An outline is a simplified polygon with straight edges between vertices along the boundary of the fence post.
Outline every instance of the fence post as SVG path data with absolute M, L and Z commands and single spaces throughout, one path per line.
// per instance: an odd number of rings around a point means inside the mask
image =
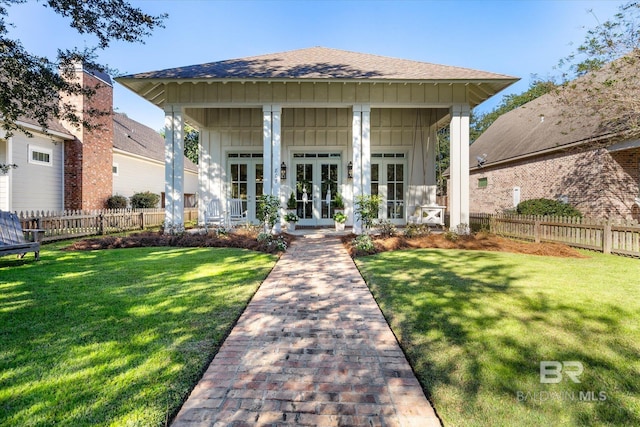
M 99 230 L 98 230 L 100 235 L 104 235 L 105 234 L 104 219 L 104 214 L 101 212 L 99 215 Z
M 612 246 L 612 241 L 613 239 L 611 222 L 608 221 L 608 222 L 604 224 L 603 237 L 603 253 L 606 254 L 611 254 Z
M 534 242 L 536 243 L 540 243 L 541 239 L 540 234 L 541 222 L 539 219 L 534 221 Z
M 144 211 L 141 211 L 140 213 L 141 219 L 140 221 L 141 225 L 141 229 L 144 230 L 145 228 L 145 215 Z

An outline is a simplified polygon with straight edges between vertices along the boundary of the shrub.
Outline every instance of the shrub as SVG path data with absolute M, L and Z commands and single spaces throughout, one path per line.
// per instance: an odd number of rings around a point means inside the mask
M 565 216 L 573 216 L 582 217 L 581 212 L 569 204 L 554 200 L 542 198 L 538 199 L 532 199 L 524 201 L 518 204 L 517 209 L 517 213 L 523 215 L 542 215 Z
M 121 195 L 114 195 L 110 197 L 109 197 L 106 202 L 108 210 L 109 209 L 123 209 L 127 207 L 127 198 Z
M 278 214 L 280 207 L 280 203 L 277 197 L 272 195 L 262 195 L 258 197 L 257 216 L 258 218 L 263 224 L 267 224 L 269 228 L 273 228 L 273 227 L 278 219 Z
M 157 207 L 160 199 L 159 195 L 152 193 L 148 191 L 137 193 L 130 197 L 130 200 L 132 208 L 153 208 Z
M 356 197 L 355 204 L 355 214 L 358 219 L 361 220 L 364 230 L 366 231 L 370 229 L 378 215 L 380 200 L 379 196 L 375 195 L 360 195 Z
M 291 192 L 291 193 L 287 202 L 287 208 L 290 209 L 296 209 L 297 207 L 297 201 L 294 192 Z
M 371 238 L 368 234 L 363 234 L 356 237 L 353 241 L 353 245 L 357 252 L 361 254 L 363 253 L 367 254 L 375 252 L 375 246 Z
M 378 224 L 378 228 L 381 236 L 384 237 L 391 237 L 396 235 L 397 233 L 397 229 L 395 225 L 389 220 L 380 220 Z
M 334 209 L 344 209 L 344 202 L 342 197 L 340 193 L 336 193 L 333 204 L 334 204 Z
M 404 230 L 404 237 L 409 238 L 427 236 L 431 234 L 431 230 L 427 224 L 422 224 L 408 223 Z

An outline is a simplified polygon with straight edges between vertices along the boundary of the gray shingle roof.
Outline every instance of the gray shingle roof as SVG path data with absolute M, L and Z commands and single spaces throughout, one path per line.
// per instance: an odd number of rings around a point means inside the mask
M 114 113 L 114 139 L 113 144 L 114 148 L 136 155 L 159 161 L 164 163 L 165 159 L 164 144 L 164 138 L 156 131 L 132 119 L 121 113 Z M 196 171 L 198 166 L 185 157 L 184 164 L 185 170 Z
M 277 53 L 208 63 L 141 73 L 126 76 L 122 78 L 168 79 L 351 79 L 396 80 L 476 80 L 499 79 L 516 80 L 510 76 L 464 68 L 407 60 L 321 47 L 309 48 Z
M 616 61 L 616 68 L 609 68 L 612 64 L 599 71 L 584 76 L 572 82 L 563 89 L 546 94 L 530 102 L 499 117 L 470 147 L 470 165 L 473 169 L 477 164 L 477 156 L 486 158 L 484 166 L 489 166 L 493 163 L 509 161 L 528 157 L 551 151 L 564 149 L 571 146 L 597 142 L 608 145 L 624 137 L 636 136 L 638 129 L 631 129 L 633 136 L 625 120 L 640 113 L 636 111 L 626 112 L 620 110 L 618 105 L 609 107 L 601 103 L 596 93 L 607 86 L 600 84 L 615 75 L 619 82 L 618 90 L 640 92 L 638 85 L 637 66 L 623 61 Z M 599 82 L 593 87 L 590 82 Z M 596 91 L 588 91 L 591 86 Z M 619 70 L 614 75 L 612 70 Z

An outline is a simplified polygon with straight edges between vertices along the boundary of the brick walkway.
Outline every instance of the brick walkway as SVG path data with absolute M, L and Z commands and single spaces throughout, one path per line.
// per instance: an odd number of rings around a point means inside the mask
M 173 427 L 198 426 L 310 425 L 317 426 L 441 426 L 378 307 L 351 259 L 337 238 L 315 238 L 308 236 L 297 240 L 282 257 L 256 294 L 174 421 Z

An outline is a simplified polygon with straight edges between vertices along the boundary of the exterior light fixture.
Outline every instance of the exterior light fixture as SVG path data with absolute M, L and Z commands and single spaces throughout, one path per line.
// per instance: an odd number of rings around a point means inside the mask
M 282 161 L 280 172 L 280 176 L 282 180 L 286 180 L 286 174 L 287 168 L 285 163 L 283 162 Z
M 350 160 L 347 166 L 347 175 L 348 179 L 353 179 L 353 164 Z

